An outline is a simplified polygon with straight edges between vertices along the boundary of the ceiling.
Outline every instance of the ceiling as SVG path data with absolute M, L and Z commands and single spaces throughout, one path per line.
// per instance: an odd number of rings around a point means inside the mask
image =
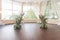
M 14 0 L 12 1 L 23 2 L 40 2 L 44 0 Z M 46 1 L 47 0 L 45 0 L 45 1 Z
M 21 2 L 39 2 L 40 3 L 42 1 L 48 1 L 46 0 L 14 0 L 12 1 Z M 50 1 L 56 2 L 60 2 L 60 0 L 52 0 Z

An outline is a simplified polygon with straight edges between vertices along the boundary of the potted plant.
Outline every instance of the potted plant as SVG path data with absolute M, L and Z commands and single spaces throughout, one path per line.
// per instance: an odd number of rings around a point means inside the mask
M 15 29 L 21 29 L 21 22 L 24 14 L 20 14 L 20 16 L 18 17 L 16 17 L 14 28 Z
M 21 22 L 24 14 L 16 15 L 14 14 L 10 17 L 15 20 L 14 29 L 21 29 Z
M 43 15 L 39 15 L 40 21 L 41 19 L 41 24 L 40 28 L 45 29 L 47 29 L 47 24 L 46 26 L 47 22 L 47 18 Z

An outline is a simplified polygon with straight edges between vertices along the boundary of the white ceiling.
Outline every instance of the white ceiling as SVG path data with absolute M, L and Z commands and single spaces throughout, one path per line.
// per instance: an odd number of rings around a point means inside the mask
M 14 0 L 12 1 L 21 2 L 37 2 L 46 1 L 48 0 Z M 60 2 L 60 0 L 52 0 L 50 1 L 56 2 Z
M 40 2 L 45 0 L 13 0 L 13 1 L 17 1 L 17 2 Z M 45 1 L 46 1 L 46 0 Z

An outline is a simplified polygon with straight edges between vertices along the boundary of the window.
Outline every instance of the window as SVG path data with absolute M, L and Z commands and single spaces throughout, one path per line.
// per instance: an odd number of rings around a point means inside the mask
M 48 1 L 45 6 L 45 8 L 43 5 L 44 9 L 43 7 L 44 13 L 44 14 L 47 18 L 52 19 L 60 18 L 59 17 L 59 12 L 58 8 L 59 8 L 57 4 L 58 3 L 56 3 L 49 1 Z
M 24 16 L 25 19 L 38 19 L 39 17 L 38 18 L 39 10 L 39 9 L 37 5 L 23 5 L 23 12 L 25 13 Z
M 21 11 L 21 4 L 17 2 L 13 2 L 13 14 L 20 15 Z
M 12 13 L 12 1 L 8 0 L 2 0 L 2 19 L 7 20 L 5 19 L 9 19 L 9 18 Z
M 20 13 L 21 5 L 18 3 L 13 1 L 13 2 L 12 4 L 12 0 L 2 0 L 2 19 L 7 20 L 11 20 L 11 18 L 10 18 L 12 14 L 16 14 L 19 15 Z

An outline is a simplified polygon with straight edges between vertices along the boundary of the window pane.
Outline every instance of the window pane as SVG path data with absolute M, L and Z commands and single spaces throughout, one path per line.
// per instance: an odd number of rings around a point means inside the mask
M 8 10 L 3 10 L 2 14 L 3 13 L 2 15 L 2 19 L 6 20 L 10 19 L 10 18 L 12 11 Z
M 29 19 L 38 19 L 39 10 L 38 6 L 34 5 L 24 5 L 23 7 L 23 11 L 25 14 L 24 13 L 24 18 Z
M 12 0 L 2 0 L 2 19 L 7 20 L 11 20 L 12 13 L 13 14 L 17 15 L 18 13 L 18 16 L 21 12 L 19 11 L 21 11 L 21 7 L 20 3 L 16 2 L 14 2 L 14 0 L 12 5 Z
M 58 16 L 59 12 L 58 8 L 59 8 L 57 4 L 57 3 L 51 1 L 50 3 L 50 1 L 48 2 L 44 5 L 43 4 L 43 8 L 41 9 L 45 10 L 43 12 L 45 13 L 43 13 L 46 17 L 50 19 L 50 18 L 52 19 L 55 18 L 53 19 L 59 18 L 59 14 Z
M 7 20 L 9 19 L 11 14 L 12 14 L 12 1 L 10 0 L 2 0 L 2 19 Z
M 13 13 L 14 13 L 19 15 L 21 12 L 21 4 L 16 2 L 13 2 Z
M 3 11 L 5 9 L 12 9 L 12 1 L 10 0 L 2 0 L 2 7 Z

